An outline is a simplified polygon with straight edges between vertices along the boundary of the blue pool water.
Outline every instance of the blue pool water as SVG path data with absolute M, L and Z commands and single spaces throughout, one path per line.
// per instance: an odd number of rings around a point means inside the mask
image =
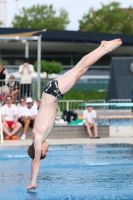
M 98 125 L 102 125 L 109 124 L 111 126 L 132 126 L 133 122 L 133 119 L 127 119 L 123 117 L 122 119 L 115 119 L 117 118 L 111 119 L 97 119 L 96 122 Z
M 41 161 L 41 166 L 39 175 L 38 180 L 38 188 L 34 191 L 27 192 L 26 189 L 30 179 L 30 160 L 27 155 L 26 151 L 27 147 L 3 147 L 3 149 L 0 149 L 0 200 L 123 200 L 133 200 L 133 146 L 128 144 L 99 145 L 95 145 L 68 145 L 50 146 L 50 151 L 49 151 L 45 160 Z

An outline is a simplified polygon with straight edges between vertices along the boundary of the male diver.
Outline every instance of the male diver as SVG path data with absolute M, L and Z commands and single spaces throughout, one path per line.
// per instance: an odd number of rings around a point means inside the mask
M 48 150 L 48 144 L 46 141 L 46 139 L 53 127 L 56 115 L 57 106 L 58 102 L 58 98 L 62 97 L 65 93 L 71 89 L 79 78 L 88 70 L 88 68 L 101 58 L 101 57 L 110 52 L 114 50 L 122 44 L 122 43 L 121 39 L 114 39 L 116 40 L 106 41 L 102 41 L 99 47 L 90 53 L 86 55 L 77 63 L 75 67 L 65 73 L 57 79 L 53 80 L 50 80 L 44 87 L 44 91 L 42 97 L 40 108 L 36 117 L 33 129 L 33 144 L 29 147 L 28 152 L 29 156 L 32 158 L 31 167 L 31 179 L 30 183 L 27 187 L 27 190 L 34 189 L 36 189 L 37 185 L 37 183 L 36 185 L 40 164 L 40 159 L 46 158 L 45 157 Z

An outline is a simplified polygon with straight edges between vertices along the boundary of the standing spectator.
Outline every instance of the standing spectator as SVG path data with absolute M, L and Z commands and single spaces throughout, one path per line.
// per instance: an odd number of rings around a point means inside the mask
M 8 95 L 7 95 L 6 99 L 6 103 L 3 107 L 2 105 L 1 111 L 2 117 L 2 124 L 4 133 L 8 136 L 5 136 L 9 139 L 13 139 L 13 135 L 17 133 L 20 129 L 22 126 L 18 121 L 18 110 L 17 105 L 16 107 L 13 103 L 12 105 L 12 96 Z M 10 131 L 11 128 L 11 133 Z
M 3 69 L 2 63 L 0 63 L 0 95 L 2 99 L 2 106 L 4 102 L 6 97 L 9 93 L 9 90 L 5 82 L 5 81 L 7 77 L 7 71 L 4 67 Z
M 22 117 L 24 124 L 23 135 L 22 133 L 21 139 L 24 140 L 26 139 L 26 134 L 29 128 L 29 127 L 33 128 L 34 122 L 37 112 L 37 108 L 33 105 L 33 101 L 31 97 L 28 97 L 26 100 L 26 106 L 23 110 L 22 113 Z
M 94 108 L 91 106 L 87 106 L 87 109 L 84 111 L 83 116 L 85 121 L 85 125 L 87 129 L 87 131 L 91 139 L 92 138 L 100 138 L 98 135 L 97 124 L 95 122 L 96 115 L 96 111 L 92 109 Z M 91 130 L 91 128 L 94 128 L 94 137 L 93 136 Z
M 23 96 L 20 100 L 20 105 L 18 107 L 18 120 L 24 127 L 24 125 L 22 117 L 23 110 L 26 106 L 26 102 L 24 97 Z
M 21 64 L 19 67 L 19 72 L 21 75 L 21 97 L 24 96 L 22 97 L 27 97 L 32 95 L 31 86 L 32 81 L 31 77 L 31 73 L 35 71 L 34 70 L 33 65 L 29 64 L 29 62 L 28 58 L 24 58 L 24 62 L 22 66 Z
M 14 75 L 10 75 L 9 82 L 7 85 L 9 89 L 10 93 L 10 94 L 12 97 L 13 102 L 16 102 L 18 96 L 19 99 L 20 97 L 19 83 L 16 81 L 15 80 L 15 76 Z

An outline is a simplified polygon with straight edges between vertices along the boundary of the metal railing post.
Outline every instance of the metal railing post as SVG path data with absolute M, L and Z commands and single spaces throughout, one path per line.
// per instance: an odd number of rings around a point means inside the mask
M 66 106 L 66 110 L 69 111 L 69 101 L 67 99 Z
M 25 43 L 25 57 L 28 58 L 29 58 L 29 42 L 27 40 Z

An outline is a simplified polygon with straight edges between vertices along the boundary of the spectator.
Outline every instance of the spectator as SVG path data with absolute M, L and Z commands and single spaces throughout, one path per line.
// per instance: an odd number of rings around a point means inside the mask
M 33 105 L 33 101 L 31 97 L 28 97 L 26 100 L 26 107 L 23 109 L 22 113 L 22 117 L 24 124 L 23 135 L 22 133 L 21 139 L 24 140 L 26 139 L 26 134 L 30 126 L 32 128 L 34 124 L 35 116 L 36 118 L 37 111 L 36 107 Z
M 2 121 L 3 129 L 4 133 L 8 136 L 8 139 L 13 139 L 13 135 L 17 133 L 20 129 L 22 126 L 18 121 L 18 110 L 17 106 L 13 105 L 12 102 L 12 96 L 8 95 L 7 94 L 6 100 L 6 104 L 3 106 L 2 107 L 1 111 L 2 117 Z M 11 133 L 10 131 L 11 128 Z
M 18 120 L 24 127 L 23 119 L 22 118 L 22 114 L 23 110 L 26 106 L 26 102 L 24 97 L 23 96 L 20 100 L 20 105 L 18 107 Z
M 7 75 L 7 71 L 4 67 L 3 69 L 2 63 L 0 63 L 0 94 L 2 101 L 2 106 L 4 102 L 6 98 L 6 97 L 9 93 L 9 90 L 5 82 Z
M 32 95 L 31 86 L 32 79 L 31 78 L 31 73 L 35 71 L 34 70 L 33 65 L 29 64 L 29 62 L 28 58 L 24 58 L 24 62 L 22 66 L 21 64 L 19 67 L 19 72 L 21 75 L 21 97 L 24 96 L 22 97 L 27 97 Z
M 98 135 L 97 124 L 95 122 L 96 115 L 96 111 L 92 109 L 94 108 L 92 106 L 88 106 L 86 110 L 84 111 L 83 116 L 85 121 L 85 125 L 87 129 L 87 131 L 91 139 L 92 138 L 100 138 Z M 94 128 L 94 137 L 93 136 L 91 130 L 91 128 Z
M 7 85 L 9 89 L 10 93 L 11 97 L 12 95 L 13 102 L 16 102 L 18 96 L 19 99 L 20 97 L 19 83 L 16 81 L 15 82 L 15 78 L 14 75 L 10 75 L 9 83 Z

